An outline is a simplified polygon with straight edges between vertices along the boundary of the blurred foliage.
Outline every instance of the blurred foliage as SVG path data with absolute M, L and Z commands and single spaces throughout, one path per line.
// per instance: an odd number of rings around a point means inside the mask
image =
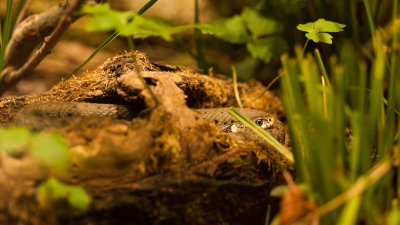
M 283 53 L 287 48 L 287 43 L 283 38 L 279 36 L 283 29 L 283 25 L 277 21 L 269 18 L 264 17 L 255 10 L 250 8 L 245 8 L 240 15 L 238 15 L 228 18 L 220 19 L 212 23 L 199 25 L 199 27 L 203 33 L 215 35 L 217 37 L 227 42 L 235 44 L 245 44 L 249 52 L 253 58 L 260 59 L 268 64 L 272 57 L 276 57 Z
M 130 12 L 122 12 L 111 10 L 108 4 L 100 4 L 92 6 L 88 5 L 84 6 L 81 12 L 86 15 L 90 15 L 91 17 L 87 23 L 86 27 L 88 31 L 117 31 L 119 35 L 127 37 L 130 36 L 137 38 L 160 37 L 167 41 L 172 41 L 171 34 L 182 32 L 190 27 L 184 26 L 172 26 L 166 21 L 160 18 L 143 16 Z
M 60 134 L 52 133 L 33 133 L 24 127 L 12 127 L 8 128 L 0 128 L 0 151 L 4 151 L 9 154 L 15 156 L 23 156 L 24 154 L 28 154 L 38 161 L 51 168 L 54 168 L 60 170 L 65 170 L 69 165 L 70 156 L 69 153 L 69 148 L 64 139 Z
M 40 185 L 37 193 L 39 200 L 48 202 L 49 201 L 59 200 L 66 199 L 71 206 L 81 211 L 85 211 L 90 207 L 91 199 L 84 189 L 78 186 L 68 185 L 64 184 L 53 178 L 50 178 L 45 182 Z
M 37 133 L 31 131 L 24 127 L 12 127 L 8 128 L 0 128 L 0 152 L 4 152 L 13 157 L 31 157 L 36 160 L 42 165 L 44 165 L 51 170 L 64 171 L 69 168 L 70 160 L 70 151 L 65 139 L 60 134 L 43 132 Z M 81 187 L 65 185 L 53 178 L 50 178 L 39 186 L 38 192 L 38 196 L 41 201 L 50 201 L 63 199 L 67 200 L 70 205 L 76 209 L 84 211 L 88 209 L 91 200 L 88 194 Z

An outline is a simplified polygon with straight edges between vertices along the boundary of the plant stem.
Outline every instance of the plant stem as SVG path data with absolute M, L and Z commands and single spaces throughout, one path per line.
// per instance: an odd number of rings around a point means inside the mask
M 194 30 L 195 40 L 197 52 L 197 61 L 199 69 L 204 73 L 207 71 L 207 63 L 205 58 L 204 49 L 204 45 L 202 37 L 202 33 L 201 33 L 200 29 L 199 29 L 195 27 Z M 199 13 L 199 7 L 198 0 L 195 0 L 195 15 L 194 22 L 197 26 L 200 22 Z
M 103 42 L 88 58 L 81 64 L 65 77 L 65 79 L 69 79 L 72 75 L 78 72 L 92 59 L 93 59 L 96 54 L 103 49 L 117 37 L 118 37 L 119 33 L 119 32 L 116 31 Z
M 239 107 L 242 108 L 243 108 L 243 105 L 240 98 L 237 84 L 237 72 L 235 67 L 233 66 L 231 66 L 233 82 L 233 85 L 235 97 Z
M 80 71 L 96 54 L 103 49 L 116 38 L 118 37 L 120 33 L 117 31 L 116 31 L 106 39 L 90 56 L 80 65 L 65 77 L 65 79 L 69 79 L 72 75 Z M 137 14 L 140 15 L 141 15 L 146 12 L 149 8 L 155 4 L 158 0 L 149 0 L 142 8 L 138 10 Z
M 159 0 L 148 0 L 150 1 L 146 3 L 142 8 L 138 10 L 137 14 L 141 15 L 143 14 L 157 2 Z
M 309 41 L 308 37 L 307 40 L 303 47 L 302 51 L 302 55 L 304 55 L 306 48 L 309 42 Z

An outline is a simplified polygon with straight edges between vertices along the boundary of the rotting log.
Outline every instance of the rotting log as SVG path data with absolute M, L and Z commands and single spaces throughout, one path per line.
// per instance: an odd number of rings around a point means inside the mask
M 125 104 L 131 106 L 136 114 L 131 122 L 109 119 L 89 118 L 62 128 L 50 128 L 45 130 L 63 133 L 70 144 L 73 164 L 63 175 L 47 170 L 28 156 L 17 158 L 2 154 L 0 160 L 0 224 L 262 224 L 268 205 L 276 206 L 276 199 L 269 197 L 269 190 L 284 182 L 279 171 L 293 166 L 277 157 L 269 146 L 237 140 L 219 130 L 214 124 L 202 118 L 190 108 L 202 108 L 223 107 L 235 105 L 232 82 L 228 79 L 201 75 L 189 69 L 150 63 L 143 53 L 133 52 L 116 56 L 94 70 L 85 72 L 60 83 L 47 92 L 41 94 L 11 98 L 0 99 L 0 123 L 4 126 L 12 125 L 17 111 L 23 106 L 37 102 L 58 101 L 76 101 Z M 80 213 L 57 202 L 39 204 L 35 194 L 37 185 L 50 176 L 54 176 L 66 183 L 83 186 L 91 196 L 93 202 L 88 213 Z M 240 95 L 247 107 L 282 114 L 282 107 L 278 98 L 257 82 L 239 83 Z M 141 76 L 146 84 L 141 81 Z

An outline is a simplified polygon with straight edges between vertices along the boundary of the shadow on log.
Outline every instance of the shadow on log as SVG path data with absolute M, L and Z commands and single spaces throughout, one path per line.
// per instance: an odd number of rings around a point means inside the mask
M 39 102 L 60 101 L 106 103 L 114 103 L 128 105 L 134 113 L 132 121 L 112 119 L 87 118 L 60 128 L 48 128 L 44 130 L 62 133 L 69 142 L 72 156 L 71 167 L 64 173 L 60 174 L 47 169 L 27 156 L 20 158 L 14 158 L 5 154 L 1 154 L 0 183 L 0 224 L 263 224 L 268 205 L 277 206 L 277 200 L 269 196 L 270 190 L 283 182 L 280 171 L 284 169 L 290 169 L 294 166 L 282 160 L 270 146 L 247 141 L 238 141 L 189 108 L 203 108 L 236 106 L 232 82 L 227 79 L 200 75 L 189 69 L 150 63 L 142 53 L 134 52 L 120 55 L 110 59 L 93 71 L 85 72 L 59 84 L 43 94 L 0 99 L 0 123 L 4 126 L 12 125 L 16 114 L 23 106 Z M 68 184 L 78 185 L 86 189 L 92 198 L 92 204 L 88 213 L 80 213 L 59 202 L 40 203 L 36 197 L 36 187 L 51 175 Z M 279 99 L 257 82 L 239 84 L 240 97 L 247 107 L 266 111 L 281 115 L 282 109 Z M 147 85 L 142 82 L 141 76 Z

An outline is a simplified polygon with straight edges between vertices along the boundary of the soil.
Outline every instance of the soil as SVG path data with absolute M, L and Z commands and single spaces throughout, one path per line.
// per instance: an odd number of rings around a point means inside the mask
M 151 63 L 145 55 L 139 52 L 130 52 L 110 58 L 94 70 L 88 71 L 61 82 L 47 92 L 19 97 L 8 97 L 0 100 L 0 124 L 4 126 L 12 125 L 16 114 L 23 106 L 37 102 L 60 101 L 126 104 L 136 112 L 132 121 L 91 118 L 60 128 L 49 128 L 44 131 L 58 132 L 65 136 L 71 148 L 72 161 L 70 169 L 63 173 L 57 173 L 35 161 L 28 155 L 17 158 L 3 154 L 0 158 L 0 197 L 3 201 L 0 205 L 0 224 L 263 224 L 268 204 L 277 209 L 277 199 L 270 197 L 269 192 L 275 187 L 283 183 L 280 171 L 284 169 L 292 170 L 293 165 L 281 159 L 270 146 L 247 141 L 239 141 L 224 133 L 212 123 L 202 118 L 190 108 L 203 108 L 226 107 L 236 105 L 232 81 L 220 76 L 205 76 L 187 68 Z M 37 185 L 49 177 L 54 177 L 68 184 L 78 185 L 86 189 L 92 198 L 92 204 L 88 212 L 82 213 L 71 208 L 61 201 L 43 203 L 38 201 L 35 194 Z M 247 83 L 239 83 L 240 96 L 246 107 L 283 115 L 280 99 L 259 83 L 254 81 Z

